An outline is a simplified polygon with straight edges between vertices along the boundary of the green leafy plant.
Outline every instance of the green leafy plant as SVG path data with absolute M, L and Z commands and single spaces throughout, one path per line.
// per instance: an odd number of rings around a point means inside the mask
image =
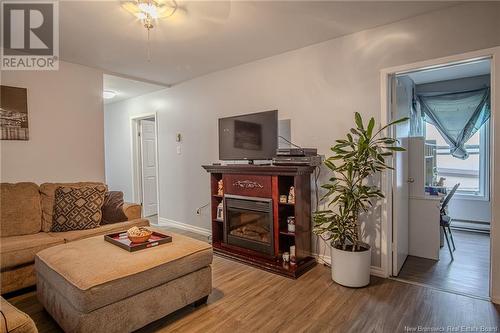
M 337 208 L 334 210 L 330 209 L 314 212 L 313 217 L 314 225 L 313 232 L 330 241 L 332 246 L 344 250 L 360 251 L 362 247 L 359 217 L 360 212 L 367 212 L 376 200 L 384 197 L 382 191 L 376 186 L 370 185 L 368 181 L 370 177 L 387 169 L 393 169 L 386 162 L 386 158 L 392 156 L 394 152 L 406 150 L 401 147 L 397 146 L 398 140 L 388 137 L 380 137 L 381 133 L 386 129 L 396 124 L 406 122 L 408 118 L 399 119 L 384 126 L 374 133 L 375 122 L 374 117 L 370 119 L 366 127 L 360 114 L 355 112 L 355 128 L 351 128 L 345 139 L 337 140 L 335 145 L 331 149 L 334 155 L 326 159 L 324 163 L 333 173 L 329 181 L 321 186 L 328 191 L 320 200 L 328 202 L 328 208 Z

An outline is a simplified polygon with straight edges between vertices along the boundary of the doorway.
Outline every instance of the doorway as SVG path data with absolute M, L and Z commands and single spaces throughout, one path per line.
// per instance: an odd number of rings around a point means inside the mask
M 390 121 L 409 116 L 408 122 L 395 128 L 392 135 L 399 139 L 406 152 L 396 154 L 393 163 L 391 207 L 392 218 L 392 250 L 390 275 L 406 282 L 421 284 L 447 291 L 485 298 L 490 297 L 490 235 L 492 219 L 491 146 L 493 141 L 490 128 L 492 109 L 492 83 L 491 56 L 441 64 L 437 66 L 398 71 L 389 74 Z
M 156 114 L 131 118 L 132 126 L 133 148 L 133 170 L 134 200 L 141 203 L 143 210 L 143 217 L 153 217 L 157 215 L 159 210 L 158 189 L 158 151 L 157 128 L 157 121 Z

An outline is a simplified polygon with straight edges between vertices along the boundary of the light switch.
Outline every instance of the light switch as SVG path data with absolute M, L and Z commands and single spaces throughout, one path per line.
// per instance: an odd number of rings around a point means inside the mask
M 180 156 L 181 152 L 181 146 L 179 145 L 177 145 L 177 154 L 179 154 Z
M 176 136 L 176 142 L 181 142 L 182 136 L 181 138 L 181 133 L 177 133 Z

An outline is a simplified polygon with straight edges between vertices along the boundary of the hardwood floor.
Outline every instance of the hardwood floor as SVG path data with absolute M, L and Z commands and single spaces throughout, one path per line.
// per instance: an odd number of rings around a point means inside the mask
M 213 263 L 213 291 L 208 300 L 208 304 L 195 309 L 189 306 L 180 310 L 141 329 L 138 333 L 161 332 L 351 332 L 405 332 L 405 327 L 457 327 L 461 326 L 470 327 L 495 327 L 498 331 L 500 324 L 500 307 L 486 301 L 395 281 L 373 277 L 370 286 L 358 289 L 346 288 L 336 284 L 331 280 L 329 268 L 318 265 L 297 280 L 289 279 L 216 256 Z M 29 314 L 35 321 L 41 333 L 61 331 L 56 324 L 37 301 L 33 292 L 9 299 L 13 304 Z
M 407 259 L 398 277 L 398 278 L 410 281 L 429 285 L 441 289 L 483 297 L 489 297 L 489 283 L 490 239 L 488 234 L 452 230 L 455 241 L 456 247 L 454 254 L 455 261 L 451 261 L 449 251 L 446 245 L 440 250 L 440 260 L 436 261 L 428 259 L 410 256 Z

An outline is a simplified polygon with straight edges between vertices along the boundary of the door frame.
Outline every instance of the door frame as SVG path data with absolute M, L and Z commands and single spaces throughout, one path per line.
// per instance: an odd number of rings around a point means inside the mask
M 156 178 L 157 204 L 157 214 L 159 217 L 160 207 L 159 167 L 158 130 L 158 121 L 157 112 L 152 112 L 150 113 L 145 113 L 130 117 L 131 139 L 131 156 L 132 184 L 133 201 L 137 203 L 143 204 L 142 187 L 142 177 L 141 144 L 138 132 L 140 128 L 140 121 L 146 119 L 154 119 L 155 123 L 155 129 L 156 145 L 155 149 L 156 167 Z M 141 215 L 144 213 L 141 209 Z
M 381 123 L 385 124 L 391 119 L 390 80 L 391 75 L 418 70 L 436 68 L 448 64 L 460 63 L 489 58 L 491 62 L 491 79 L 490 158 L 490 196 L 491 204 L 490 241 L 490 284 L 489 293 L 491 301 L 500 305 L 500 176 L 496 176 L 493 171 L 495 165 L 500 165 L 500 133 L 500 120 L 496 121 L 500 115 L 500 74 L 500 47 L 494 47 L 465 53 L 382 69 L 380 73 L 381 93 Z M 392 275 L 392 247 L 393 209 L 392 205 L 393 171 L 382 174 L 381 187 L 386 196 L 382 203 L 381 230 L 382 271 L 387 278 Z M 386 135 L 392 135 L 389 130 Z

